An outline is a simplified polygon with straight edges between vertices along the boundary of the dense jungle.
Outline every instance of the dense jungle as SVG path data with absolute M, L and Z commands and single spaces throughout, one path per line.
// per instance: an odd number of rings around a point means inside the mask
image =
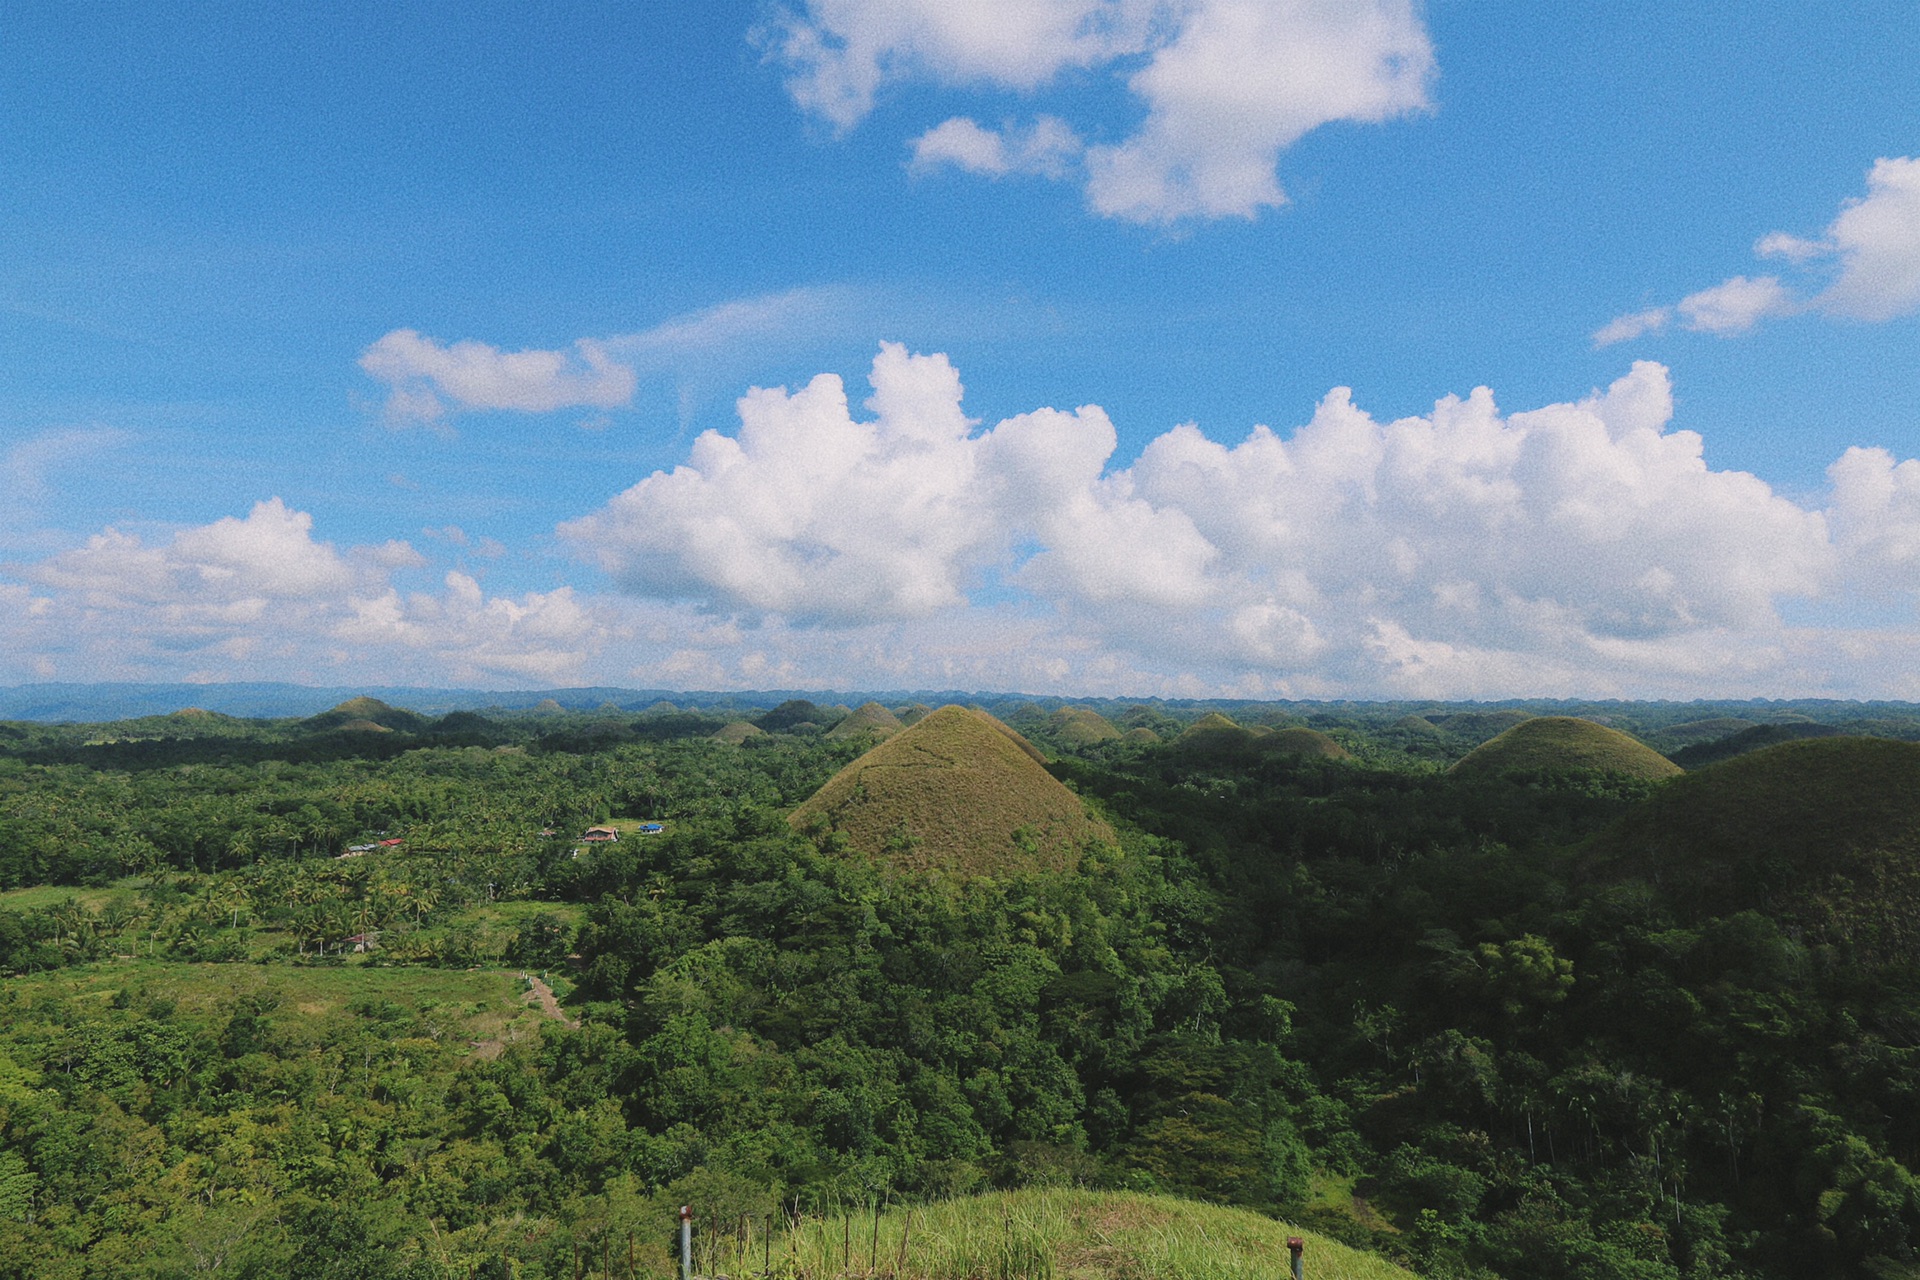
M 984 775 L 982 796 L 1064 786 L 1089 816 L 1060 857 L 1013 811 L 1009 862 L 940 853 L 939 813 L 902 799 L 867 845 L 834 816 L 789 817 L 867 753 L 902 750 L 929 707 L 722 703 L 418 714 L 364 698 L 309 719 L 246 720 L 193 711 L 101 724 L 0 723 L 0 1277 L 566 1275 L 674 1274 L 677 1206 L 697 1206 L 702 1271 L 1014 1276 L 1280 1275 L 1286 1257 L 1233 1261 L 1220 1241 L 1180 1266 L 1009 1244 L 1052 1195 L 1166 1215 L 1171 1198 L 1242 1210 L 1307 1238 L 1315 1273 L 1563 1280 L 1920 1275 L 1920 719 L 1910 707 L 1764 704 L 1208 704 L 974 699 L 1033 747 Z M 914 1265 L 953 1206 L 982 1205 L 998 1254 Z M 880 804 L 872 772 L 845 803 Z

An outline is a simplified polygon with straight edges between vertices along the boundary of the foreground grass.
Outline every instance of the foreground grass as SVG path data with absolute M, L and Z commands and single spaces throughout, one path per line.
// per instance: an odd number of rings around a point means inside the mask
M 742 1233 L 715 1243 L 710 1236 L 695 1261 L 707 1274 L 742 1277 L 766 1271 L 813 1280 L 853 1276 L 929 1280 L 1277 1280 L 1288 1273 L 1287 1237 L 1304 1235 L 1306 1274 L 1314 1280 L 1403 1280 L 1411 1274 L 1380 1258 L 1254 1213 L 1159 1195 L 1055 1189 L 1032 1189 L 970 1197 L 903 1209 L 806 1219 L 770 1242 Z

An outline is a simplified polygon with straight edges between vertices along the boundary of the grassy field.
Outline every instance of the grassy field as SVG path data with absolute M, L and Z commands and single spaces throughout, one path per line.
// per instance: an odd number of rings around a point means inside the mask
M 126 877 L 106 887 L 87 887 L 52 885 L 36 886 L 0 891 L 0 910 L 27 911 L 43 910 L 74 900 L 95 911 L 119 894 L 130 893 L 146 886 L 146 881 L 140 877 Z
M 104 962 L 6 979 L 9 998 L 24 1012 L 39 1000 L 98 1001 L 103 1008 L 123 991 L 138 991 L 146 998 L 170 1001 L 189 1021 L 215 1020 L 218 1011 L 242 996 L 277 997 L 275 1019 L 311 1036 L 347 1015 L 349 1005 L 367 999 L 391 1001 L 440 1031 L 450 1041 L 463 1041 L 479 1052 L 497 1053 L 500 1045 L 537 1036 L 545 1015 L 527 1001 L 519 971 L 469 971 L 420 968 L 311 967 L 265 964 L 197 964 L 145 959 Z
M 1288 1273 L 1287 1237 L 1304 1236 L 1306 1273 L 1313 1280 L 1392 1280 L 1410 1275 L 1387 1261 L 1251 1212 L 1158 1195 L 1054 1189 L 1031 1189 L 958 1199 L 881 1213 L 877 1221 L 870 1211 L 803 1221 L 796 1230 L 777 1233 L 772 1243 L 744 1232 L 713 1242 L 711 1232 L 695 1258 L 703 1275 L 742 1277 L 768 1269 L 801 1280 L 829 1280 L 836 1277 L 898 1277 L 902 1280 L 1279 1280 Z

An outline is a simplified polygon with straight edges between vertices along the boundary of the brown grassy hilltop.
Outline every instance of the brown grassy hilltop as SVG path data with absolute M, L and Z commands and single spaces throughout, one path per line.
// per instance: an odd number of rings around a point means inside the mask
M 853 849 L 907 869 L 989 874 L 1072 868 L 1085 844 L 1114 841 L 1112 829 L 1087 813 L 1079 797 L 1045 772 L 1042 755 L 1020 735 L 984 712 L 950 705 L 933 712 L 850 763 L 793 812 L 789 820 L 802 831 L 821 825 L 841 833 Z

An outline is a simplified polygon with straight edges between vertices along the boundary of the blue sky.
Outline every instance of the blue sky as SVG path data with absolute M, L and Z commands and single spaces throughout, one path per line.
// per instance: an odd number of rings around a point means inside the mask
M 1816 694 L 1913 697 L 1920 562 L 1920 25 L 1909 3 L 1769 7 L 1764 17 L 1691 2 L 1597 6 L 1249 0 L 796 0 L 792 3 L 338 6 L 323 19 L 240 6 L 0 6 L 0 678 L 843 687 L 966 686 L 1065 692 L 1432 696 Z

